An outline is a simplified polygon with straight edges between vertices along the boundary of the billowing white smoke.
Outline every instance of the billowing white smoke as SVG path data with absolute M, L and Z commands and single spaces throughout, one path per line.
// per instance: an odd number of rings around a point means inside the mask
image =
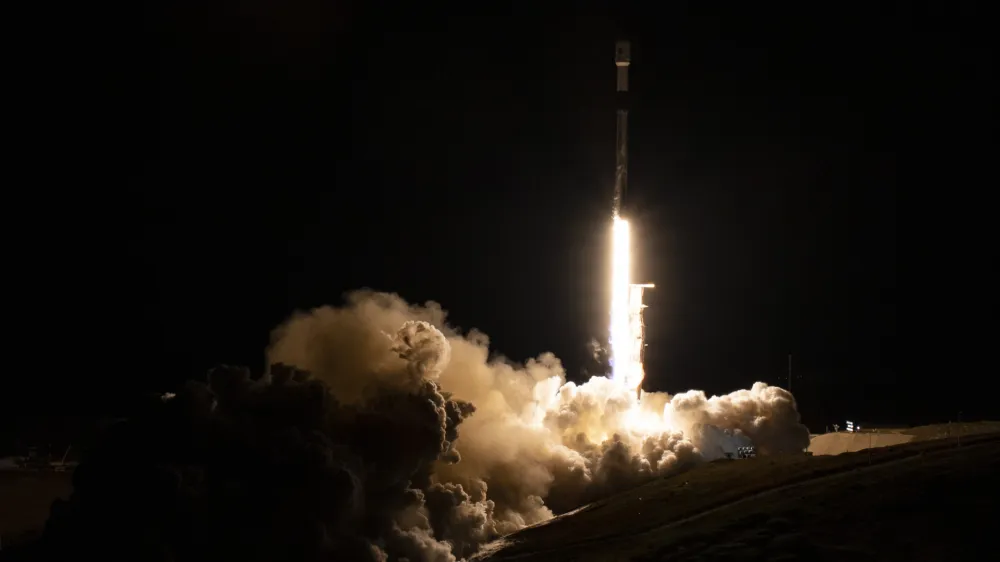
M 544 520 L 599 496 L 700 461 L 715 459 L 752 442 L 761 453 L 800 452 L 808 445 L 808 430 L 800 424 L 794 400 L 788 391 L 761 383 L 725 396 L 708 398 L 699 390 L 670 396 L 664 393 L 646 393 L 638 404 L 633 393 L 605 377 L 595 377 L 582 384 L 567 383 L 559 359 L 545 353 L 521 366 L 489 356 L 487 336 L 475 331 L 462 335 L 449 328 L 440 305 L 411 306 L 395 295 L 362 291 L 351 295 L 345 308 L 325 307 L 297 315 L 276 330 L 268 354 L 269 364 L 282 363 L 306 370 L 329 385 L 337 399 L 346 404 L 363 404 L 384 389 L 417 389 L 435 382 L 448 403 L 471 403 L 472 408 L 441 419 L 461 420 L 454 443 L 446 439 L 426 485 L 413 485 L 420 501 L 395 515 L 396 538 L 403 537 L 411 560 L 452 560 L 470 555 L 485 541 Z
M 391 342 L 391 350 L 407 363 L 410 374 L 416 379 L 436 380 L 441 371 L 447 364 L 450 358 L 450 345 L 442 333 L 432 325 L 424 321 L 407 320 L 394 335 L 386 334 Z

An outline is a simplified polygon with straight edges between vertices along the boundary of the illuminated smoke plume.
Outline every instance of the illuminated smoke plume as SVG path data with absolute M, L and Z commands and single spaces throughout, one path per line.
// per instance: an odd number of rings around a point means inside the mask
M 719 458 L 752 441 L 761 452 L 802 451 L 808 444 L 808 431 L 799 422 L 793 397 L 784 390 L 758 383 L 750 390 L 708 399 L 700 390 L 672 396 L 647 392 L 638 403 L 633 391 L 605 377 L 594 377 L 582 384 L 567 383 L 560 361 L 551 354 L 544 354 L 521 365 L 490 357 L 487 336 L 476 331 L 463 335 L 448 328 L 443 310 L 437 305 L 411 306 L 395 296 L 373 293 L 354 294 L 347 309 L 322 308 L 294 318 L 279 330 L 268 361 L 299 365 L 336 389 L 361 387 L 354 366 L 385 364 L 384 356 L 363 360 L 345 350 L 368 349 L 367 342 L 417 320 L 440 328 L 450 347 L 450 361 L 435 378 L 441 389 L 456 400 L 475 405 L 475 412 L 460 423 L 454 447 L 462 461 L 454 463 L 437 462 L 430 480 L 437 485 L 434 507 L 451 506 L 447 514 L 437 513 L 430 518 L 439 539 L 462 544 L 455 554 L 466 555 L 484 540 L 539 522 L 588 500 L 691 463 Z M 377 372 L 374 379 L 391 382 Z M 447 491 L 447 501 L 439 496 Z
M 521 365 L 490 357 L 487 337 L 476 331 L 461 335 L 448 327 L 440 305 L 411 306 L 394 295 L 359 291 L 342 308 L 324 307 L 295 315 L 274 331 L 267 356 L 270 372 L 254 379 L 246 369 L 219 368 L 203 383 L 190 383 L 169 401 L 155 400 L 147 414 L 120 425 L 77 471 L 75 493 L 68 503 L 55 506 L 46 536 L 51 544 L 72 544 L 72 553 L 128 548 L 132 560 L 369 560 L 452 561 L 470 556 L 485 542 L 647 479 L 722 456 L 751 441 L 761 453 L 801 451 L 809 444 L 790 393 L 761 383 L 726 396 L 709 398 L 698 390 L 680 394 L 646 393 L 639 402 L 631 390 L 605 377 L 594 377 L 582 384 L 568 383 L 558 358 L 546 353 Z

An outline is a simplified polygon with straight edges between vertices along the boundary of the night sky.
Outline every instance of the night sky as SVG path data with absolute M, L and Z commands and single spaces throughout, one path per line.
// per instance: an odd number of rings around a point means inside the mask
M 563 13 L 529 2 L 493 11 L 476 2 L 448 12 L 421 5 L 402 8 L 297 1 L 171 4 L 148 14 L 147 27 L 100 40 L 92 67 L 65 81 L 75 84 L 57 151 L 81 166 L 62 171 L 88 187 L 48 214 L 61 233 L 59 241 L 47 241 L 44 290 L 34 276 L 24 281 L 37 311 L 32 327 L 37 375 L 4 381 L 5 414 L 29 421 L 43 415 L 113 414 L 139 392 L 168 390 L 222 362 L 262 369 L 270 331 L 294 310 L 339 303 L 344 292 L 364 287 L 398 293 L 410 302 L 439 301 L 457 327 L 486 331 L 495 351 L 518 361 L 553 350 L 578 382 L 594 369 L 586 343 L 607 337 L 607 276 L 615 135 L 614 40 L 631 39 L 630 187 L 626 205 L 635 230 L 636 279 L 658 285 L 647 297 L 647 390 L 729 392 L 760 380 L 785 386 L 787 354 L 794 354 L 794 391 L 811 428 L 852 418 L 873 423 L 929 423 L 998 412 L 981 387 L 934 393 L 971 372 L 984 378 L 995 366 L 977 363 L 961 349 L 992 345 L 988 303 L 972 296 L 996 255 L 982 241 L 989 223 L 944 209 L 985 205 L 995 176 L 981 160 L 992 157 L 990 59 L 975 11 L 944 14 L 884 10 L 803 12 L 617 5 L 613 10 Z M 912 195 L 906 203 L 908 280 L 897 285 L 897 189 Z M 897 306 L 902 301 L 909 337 L 897 338 Z

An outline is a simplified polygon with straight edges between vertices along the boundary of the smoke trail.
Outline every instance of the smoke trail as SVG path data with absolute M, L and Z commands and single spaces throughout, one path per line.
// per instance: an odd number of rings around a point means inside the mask
M 626 387 L 602 376 L 581 384 L 567 383 L 559 359 L 546 353 L 521 365 L 490 357 L 487 337 L 475 331 L 462 335 L 449 328 L 440 305 L 411 306 L 395 295 L 359 291 L 342 308 L 324 307 L 295 315 L 274 331 L 268 353 L 269 372 L 255 380 L 246 369 L 220 368 L 210 374 L 208 383 L 191 383 L 168 402 L 157 400 L 147 416 L 121 425 L 77 471 L 74 495 L 67 504 L 56 506 L 47 534 L 49 544 L 73 544 L 73 552 L 129 548 L 131 559 L 364 560 L 452 561 L 472 555 L 483 543 L 649 478 L 723 455 L 752 441 L 762 453 L 803 450 L 809 442 L 789 392 L 762 384 L 721 397 L 707 397 L 698 390 L 680 394 L 646 393 L 640 403 Z

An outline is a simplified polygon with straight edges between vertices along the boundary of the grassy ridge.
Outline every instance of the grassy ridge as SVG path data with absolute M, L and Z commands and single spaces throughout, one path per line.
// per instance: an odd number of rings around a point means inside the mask
M 507 538 L 511 544 L 490 558 L 497 561 L 519 558 L 523 555 L 555 554 L 568 548 L 597 544 L 643 533 L 762 492 L 864 467 L 897 461 L 955 447 L 959 444 L 957 438 L 943 440 L 921 441 L 834 456 L 812 457 L 807 456 L 761 457 L 739 461 L 719 461 L 700 466 L 688 472 L 656 480 L 634 489 L 595 503 L 592 507 L 570 517 L 553 521 L 547 525 L 526 529 Z M 1000 442 L 1000 433 L 962 437 L 962 446 L 988 442 Z

